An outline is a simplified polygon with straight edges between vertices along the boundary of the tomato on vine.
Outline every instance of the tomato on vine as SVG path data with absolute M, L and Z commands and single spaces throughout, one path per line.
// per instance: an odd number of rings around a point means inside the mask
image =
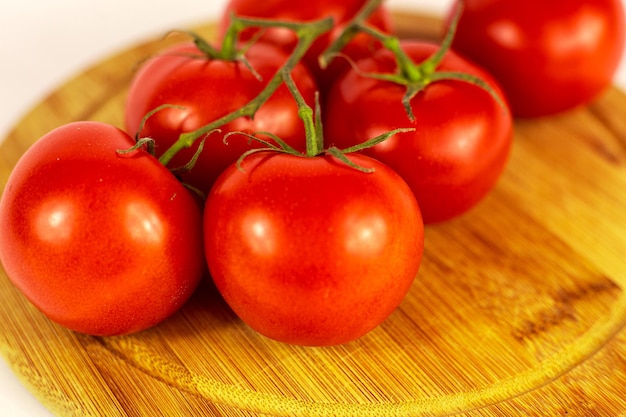
M 412 192 L 397 173 L 374 159 L 333 148 L 323 151 L 319 119 L 314 123 L 308 108 L 292 84 L 291 89 L 298 101 L 307 131 L 307 150 L 304 155 L 284 146 L 248 153 L 236 164 L 231 165 L 218 179 L 207 198 L 204 215 L 205 247 L 209 270 L 218 290 L 236 314 L 253 329 L 270 338 L 287 343 L 311 346 L 324 346 L 346 343 L 363 336 L 384 321 L 403 300 L 418 272 L 423 250 L 423 225 L 419 207 Z M 393 134 L 388 132 L 373 140 L 381 140 Z
M 423 248 L 422 225 L 417 204 L 410 190 L 398 175 L 380 162 L 361 155 L 350 156 L 351 162 L 376 170 L 370 174 L 363 173 L 329 156 L 311 158 L 269 152 L 250 155 L 241 164 L 241 169 L 233 166 L 224 172 L 209 195 L 205 211 L 205 241 L 208 264 L 215 284 L 227 303 L 244 322 L 263 335 L 282 342 L 303 345 L 334 345 L 348 342 L 363 336 L 384 321 L 401 303 L 417 274 Z
M 563 0 L 547 1 L 535 0 L 520 2 L 505 0 L 463 0 L 463 13 L 459 22 L 453 48 L 485 68 L 499 80 L 510 102 L 514 116 L 522 117 L 536 117 L 553 115 L 588 103 L 609 87 L 623 54 L 625 31 L 624 7 L 621 0 Z M 456 2 L 450 13 L 454 14 L 460 2 Z
M 155 141 L 156 156 L 160 157 L 178 140 L 181 134 L 193 132 L 210 123 L 243 107 L 261 93 L 288 58 L 287 54 L 274 46 L 257 42 L 246 49 L 243 57 L 237 52 L 222 54 L 203 42 L 198 41 L 177 45 L 149 59 L 136 73 L 131 84 L 125 108 L 125 125 L 128 132 L 137 133 L 139 137 L 149 137 Z M 249 133 L 268 132 L 281 137 L 296 149 L 304 150 L 304 131 L 297 114 L 298 110 L 286 88 L 281 85 L 267 100 L 252 117 L 244 115 L 219 126 L 223 134 L 233 131 L 244 131 Z M 202 152 L 197 153 L 201 142 L 197 140 L 190 148 L 181 150 L 168 163 L 168 167 L 174 169 L 184 166 L 197 154 L 197 160 L 191 169 L 179 175 L 183 181 L 206 194 L 219 174 L 245 151 L 256 146 L 256 142 L 239 142 L 227 145 L 221 139 L 221 135 L 213 135 L 204 142 Z M 310 73 L 304 65 L 298 64 L 293 67 L 293 76 L 307 101 L 313 103 L 317 87 Z M 170 106 L 155 113 L 142 124 L 146 114 L 162 106 Z
M 363 27 L 362 29 L 381 39 L 385 47 L 368 58 L 361 60 L 332 86 L 326 104 L 324 121 L 325 135 L 331 146 L 350 147 L 382 132 L 399 127 L 413 127 L 412 131 L 396 135 L 384 142 L 363 150 L 364 154 L 376 158 L 398 172 L 409 185 L 417 198 L 425 223 L 443 222 L 462 215 L 481 201 L 494 186 L 505 168 L 511 148 L 513 133 L 512 117 L 497 81 L 479 67 L 448 49 L 453 35 L 451 30 L 442 46 L 415 40 L 400 40 Z
M 195 289 L 206 269 L 203 250 L 201 209 L 194 197 L 159 161 L 140 148 L 121 155 L 118 150 L 133 148 L 135 143 L 129 135 L 113 126 L 97 122 L 75 122 L 58 128 L 43 136 L 21 157 L 10 176 L 0 202 L 0 259 L 11 281 L 33 305 L 53 321 L 77 332 L 103 336 L 133 333 L 149 328 L 166 319 L 183 305 Z

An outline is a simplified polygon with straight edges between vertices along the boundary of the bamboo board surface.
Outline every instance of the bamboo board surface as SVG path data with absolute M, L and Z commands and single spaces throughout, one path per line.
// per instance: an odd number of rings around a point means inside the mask
M 232 314 L 207 281 L 181 311 L 159 326 L 136 335 L 106 338 L 90 337 L 70 332 L 48 321 L 16 291 L 0 268 L 0 352 L 21 380 L 45 406 L 58 416 L 241 416 L 272 415 L 437 416 L 457 414 L 465 416 L 626 416 L 626 299 L 626 96 L 613 88 L 589 106 L 556 117 L 517 122 L 515 143 L 509 166 L 494 192 L 475 209 L 457 220 L 427 228 L 424 259 L 418 277 L 401 307 L 379 328 L 355 342 L 332 348 L 302 348 L 271 341 L 251 331 Z M 102 62 L 60 87 L 23 119 L 0 147 L 0 183 L 3 187 L 18 158 L 39 136 L 64 123 L 77 120 L 101 120 L 121 126 L 124 98 L 135 64 L 166 46 L 161 40 L 134 47 Z M 395 13 L 399 34 L 433 38 L 440 32 L 439 21 L 428 17 Z M 197 30 L 210 37 L 214 27 L 207 25 Z

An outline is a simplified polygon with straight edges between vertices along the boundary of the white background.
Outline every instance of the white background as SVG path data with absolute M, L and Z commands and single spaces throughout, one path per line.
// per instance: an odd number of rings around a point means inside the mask
M 109 56 L 140 42 L 162 35 L 172 29 L 188 28 L 218 18 L 226 0 L 107 0 L 2 0 L 0 7 L 0 142 L 27 111 L 65 81 L 92 65 Z M 0 417 L 48 417 L 52 415 L 20 384 L 4 360 L 0 359 Z M 417 10 L 442 15 L 451 4 L 451 0 L 387 0 L 388 6 L 396 10 Z M 626 90 L 626 68 L 622 64 L 614 81 L 621 88 Z

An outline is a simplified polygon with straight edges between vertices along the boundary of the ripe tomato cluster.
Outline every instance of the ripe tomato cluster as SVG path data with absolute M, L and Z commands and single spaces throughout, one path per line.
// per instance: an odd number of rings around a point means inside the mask
M 143 331 L 166 319 L 183 305 L 206 274 L 238 317 L 261 334 L 282 342 L 311 346 L 335 345 L 355 340 L 378 326 L 400 305 L 418 273 L 423 253 L 425 225 L 452 220 L 476 206 L 496 184 L 506 165 L 513 138 L 513 116 L 519 98 L 510 84 L 533 81 L 490 73 L 486 61 L 465 58 L 463 43 L 486 29 L 471 22 L 511 18 L 503 6 L 490 14 L 479 11 L 506 1 L 466 1 L 452 9 L 447 33 L 440 45 L 418 39 L 401 40 L 394 36 L 388 12 L 381 0 L 322 1 L 308 2 L 230 0 L 221 19 L 218 42 L 211 43 L 190 32 L 191 41 L 177 45 L 147 60 L 134 75 L 124 111 L 125 130 L 95 121 L 74 122 L 51 131 L 34 144 L 17 163 L 0 200 L 0 259 L 11 281 L 50 319 L 72 330 L 102 337 Z M 603 8 L 598 4 L 618 1 L 597 0 L 593 10 L 606 13 L 606 22 L 618 20 L 616 8 Z M 624 32 L 614 31 L 613 47 L 620 48 Z M 593 79 L 595 93 L 610 83 L 606 76 L 603 82 Z M 535 109 L 546 97 L 524 98 Z M 587 74 L 580 74 L 577 82 L 584 86 Z M 485 42 L 479 49 L 496 48 Z

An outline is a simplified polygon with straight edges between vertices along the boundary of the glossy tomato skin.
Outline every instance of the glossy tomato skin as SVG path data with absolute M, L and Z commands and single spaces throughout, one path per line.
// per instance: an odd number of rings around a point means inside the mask
M 349 62 L 344 58 L 336 58 L 326 70 L 321 69 L 318 60 L 319 56 L 334 40 L 338 38 L 347 24 L 359 11 L 365 4 L 366 0 L 345 0 L 341 1 L 321 0 L 301 2 L 282 0 L 259 1 L 255 0 L 230 0 L 225 7 L 220 23 L 219 30 L 221 34 L 225 33 L 230 23 L 230 14 L 255 18 L 285 20 L 301 22 L 310 22 L 329 17 L 334 19 L 335 24 L 332 30 L 318 38 L 307 53 L 303 61 L 312 72 L 323 95 L 336 77 L 350 68 Z M 364 34 L 358 34 L 341 52 L 353 60 L 357 60 L 368 56 L 375 50 L 380 49 L 380 44 L 371 37 Z M 298 42 L 294 32 L 286 29 L 276 29 L 272 28 L 265 31 L 260 40 L 279 46 L 289 54 Z M 374 11 L 367 20 L 370 25 L 384 32 L 389 33 L 393 30 L 390 13 L 384 5 Z M 251 39 L 257 32 L 252 29 L 248 29 L 241 34 L 241 39 Z
M 359 75 L 356 71 L 351 71 L 335 83 L 331 90 L 325 112 L 325 134 L 329 145 L 345 148 L 399 127 L 414 128 L 414 132 L 400 133 L 373 147 L 361 152 L 379 160 L 398 172 L 412 189 L 419 203 L 425 224 L 443 222 L 461 215 L 480 202 L 494 186 L 504 169 L 510 152 L 513 132 L 511 115 L 506 104 L 500 105 L 486 90 L 462 81 L 441 81 L 430 84 L 411 101 L 415 122 L 410 121 L 401 102 L 405 90 L 404 86 Z M 439 67 L 440 71 L 460 71 L 477 76 L 489 83 L 498 92 L 499 86 L 490 75 L 450 50 Z M 392 73 L 396 71 L 395 59 L 388 51 L 380 51 L 370 58 L 359 61 L 358 66 L 361 72 Z M 402 41 L 402 47 L 416 63 L 422 62 L 436 50 L 436 45 L 415 41 Z
M 465 0 L 463 13 L 459 23 L 453 48 L 490 71 L 499 81 L 508 97 L 515 116 L 527 118 L 553 115 L 590 102 L 611 85 L 612 79 L 619 64 L 624 49 L 624 12 L 621 0 L 571 0 L 549 1 L 534 0 L 522 2 L 503 0 Z
M 273 46 L 259 43 L 249 49 L 246 56 L 256 75 L 243 63 L 207 58 L 191 43 L 184 43 L 173 47 L 148 60 L 136 73 L 131 84 L 125 108 L 125 130 L 132 134 L 138 131 L 142 120 L 147 113 L 165 104 L 181 106 L 185 109 L 170 108 L 158 112 L 148 119 L 139 136 L 153 138 L 156 143 L 156 155 L 161 156 L 179 137 L 182 132 L 194 131 L 242 107 L 258 95 L 288 57 L 285 53 Z M 297 106 L 288 89 L 283 84 L 257 112 L 254 118 L 241 117 L 221 127 L 221 133 L 210 135 L 205 142 L 203 150 L 194 168 L 181 176 L 183 181 L 207 194 L 214 181 L 225 168 L 239 158 L 243 153 L 259 144 L 242 136 L 233 136 L 226 146 L 222 136 L 233 131 L 243 131 L 247 133 L 268 132 L 275 134 L 293 147 L 301 151 L 305 149 L 303 124 L 299 118 Z M 304 65 L 300 64 L 294 68 L 292 75 L 306 101 L 312 106 L 317 88 L 311 75 Z M 190 160 L 198 148 L 199 140 L 190 148 L 179 152 L 167 167 L 174 168 L 183 166 Z
M 209 269 L 218 289 L 237 315 L 255 330 L 268 337 L 286 343 L 311 346 L 335 345 L 348 342 L 364 335 L 386 319 L 402 301 L 417 274 L 423 250 L 423 225 L 415 198 L 399 176 L 383 164 L 362 155 L 352 155 L 350 159 L 362 166 L 375 168 L 375 173 L 362 173 L 328 156 L 309 158 L 273 153 L 259 153 L 246 158 L 242 164 L 243 172 L 232 166 L 221 176 L 210 194 L 205 207 L 205 245 Z
M 0 259 L 10 280 L 37 308 L 53 321 L 77 332 L 102 336 L 128 334 L 149 328 L 173 314 L 192 294 L 206 268 L 203 251 L 201 208 L 189 192 L 154 158 L 141 150 L 121 157 L 115 150 L 130 148 L 134 143 L 127 134 L 112 126 L 95 122 L 77 122 L 57 128 L 40 139 L 22 156 L 9 178 L 0 203 Z

